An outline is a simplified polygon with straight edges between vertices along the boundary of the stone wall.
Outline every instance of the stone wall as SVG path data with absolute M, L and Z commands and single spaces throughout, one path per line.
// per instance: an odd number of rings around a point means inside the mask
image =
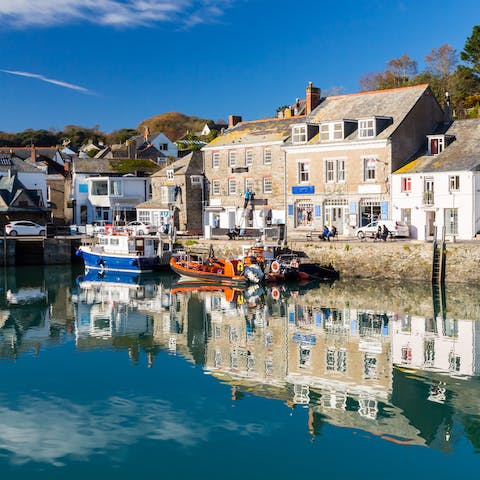
M 339 271 L 342 278 L 386 279 L 400 281 L 411 281 L 430 282 L 433 251 L 433 244 L 413 241 L 365 242 L 343 240 L 337 241 L 317 243 L 311 242 L 290 242 L 290 248 L 304 251 L 314 261 L 324 264 L 331 264 Z M 468 243 L 446 243 L 446 283 L 460 282 L 480 285 L 480 243 L 476 242 Z M 216 241 L 198 240 L 206 247 L 212 243 L 218 256 L 240 255 L 243 241 Z

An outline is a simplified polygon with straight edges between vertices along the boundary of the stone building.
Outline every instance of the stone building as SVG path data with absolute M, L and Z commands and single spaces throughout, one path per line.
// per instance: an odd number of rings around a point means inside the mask
M 305 101 L 297 100 L 293 106 L 281 110 L 277 118 L 243 122 L 240 116 L 229 116 L 229 128 L 202 149 L 204 156 L 204 168 L 208 186 L 207 191 L 208 204 L 205 209 L 205 233 L 207 237 L 223 229 L 229 229 L 237 226 L 241 229 L 250 229 L 257 232 L 268 226 L 285 223 L 285 155 L 283 148 L 286 140 L 290 137 L 292 125 L 305 120 L 305 114 L 309 114 L 320 103 L 320 90 L 310 83 L 307 88 Z M 247 190 L 254 193 L 247 205 L 245 200 Z
M 419 86 L 328 97 L 322 99 L 318 106 L 301 121 L 291 122 L 290 133 L 282 149 L 285 153 L 286 163 L 286 223 L 289 230 L 299 233 L 314 229 L 320 230 L 324 225 L 335 225 L 340 234 L 353 234 L 355 228 L 378 218 L 392 219 L 391 190 L 391 173 L 407 163 L 424 144 L 426 137 L 444 118 L 443 111 L 428 85 Z
M 195 151 L 176 161 L 152 175 L 151 179 L 152 185 L 152 199 L 136 206 L 138 220 L 151 222 L 155 226 L 168 228 L 173 227 L 178 231 L 187 231 L 191 233 L 200 233 L 202 229 L 202 206 L 204 202 L 204 186 L 203 163 L 201 151 Z

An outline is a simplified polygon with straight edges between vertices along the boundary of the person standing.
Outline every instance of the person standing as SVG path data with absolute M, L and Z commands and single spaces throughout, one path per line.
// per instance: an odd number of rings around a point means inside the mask
M 244 195 L 244 204 L 243 208 L 245 209 L 247 206 L 252 196 L 252 192 L 251 192 L 250 188 L 247 188 Z

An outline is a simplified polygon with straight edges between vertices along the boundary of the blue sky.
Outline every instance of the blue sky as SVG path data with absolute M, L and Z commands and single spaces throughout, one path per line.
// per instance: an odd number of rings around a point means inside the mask
M 294 103 L 296 97 L 304 97 L 306 86 L 310 80 L 324 92 L 337 87 L 349 94 L 358 91 L 358 79 L 370 71 L 381 72 L 389 60 L 408 53 L 423 68 L 425 54 L 447 42 L 460 53 L 474 25 L 480 23 L 480 2 L 476 0 L 461 0 L 455 4 L 442 0 L 339 1 L 311 0 L 0 0 L 0 103 L 1 107 L 0 131 L 15 132 L 30 128 L 62 129 L 69 124 L 100 128 L 107 132 L 121 128 L 135 128 L 142 120 L 157 114 L 173 111 L 215 120 L 235 114 L 246 120 L 273 116 L 277 106 Z

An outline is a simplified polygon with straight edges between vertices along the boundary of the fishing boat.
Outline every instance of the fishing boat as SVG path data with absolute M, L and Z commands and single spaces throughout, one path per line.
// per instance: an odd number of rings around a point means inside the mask
M 76 255 L 82 258 L 86 269 L 95 270 L 102 272 L 112 271 L 137 273 L 152 272 L 160 263 L 159 256 L 155 248 L 155 238 L 146 236 L 133 236 L 123 233 L 114 233 L 110 234 L 99 234 L 91 243 L 82 245 L 77 251 Z
M 173 271 L 179 275 L 184 280 L 190 282 L 194 281 L 243 286 L 249 283 L 257 283 L 261 281 L 263 277 L 263 272 L 259 266 L 246 267 L 242 261 L 237 259 L 231 260 L 215 258 L 211 249 L 210 254 L 206 260 L 189 255 L 172 256 L 170 260 L 170 265 Z

